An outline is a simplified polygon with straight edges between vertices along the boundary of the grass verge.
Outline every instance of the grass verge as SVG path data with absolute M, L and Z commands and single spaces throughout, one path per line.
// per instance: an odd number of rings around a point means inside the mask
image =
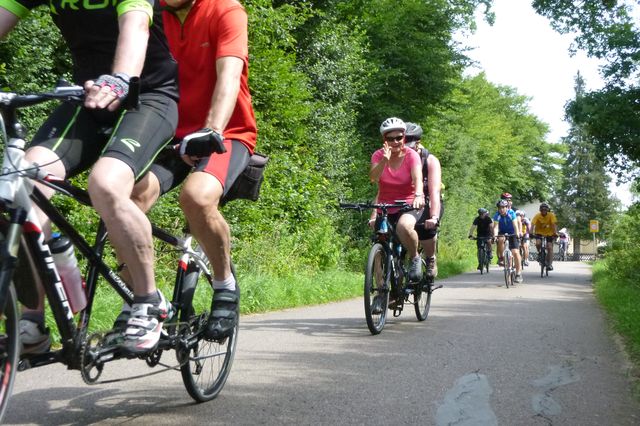
M 621 336 L 633 367 L 630 373 L 633 386 L 633 394 L 640 401 L 640 285 L 636 282 L 618 279 L 607 267 L 606 261 L 599 261 L 594 264 L 593 271 L 593 279 L 596 297 L 609 316 L 614 330 Z

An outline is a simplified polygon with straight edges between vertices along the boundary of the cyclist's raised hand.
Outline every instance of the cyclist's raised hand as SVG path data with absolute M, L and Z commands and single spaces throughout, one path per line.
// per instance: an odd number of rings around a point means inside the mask
M 391 156 L 391 149 L 389 145 L 386 141 L 384 141 L 383 148 L 383 157 L 388 161 L 390 160 Z
M 223 136 L 219 133 L 209 128 L 203 128 L 203 129 L 185 136 L 180 144 L 179 152 L 185 161 L 191 164 L 201 158 L 209 156 L 213 153 L 223 153 L 227 151 L 223 144 L 224 140 Z
M 91 109 L 106 109 L 110 111 L 114 111 L 121 106 L 123 100 L 127 97 L 129 90 L 129 83 L 130 77 L 123 73 L 116 73 L 112 75 L 105 74 L 98 77 L 95 81 L 91 80 L 87 81 L 84 86 L 86 93 L 84 107 Z

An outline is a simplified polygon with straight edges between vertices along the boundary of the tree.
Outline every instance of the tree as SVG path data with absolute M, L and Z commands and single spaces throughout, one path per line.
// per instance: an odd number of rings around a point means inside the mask
M 591 56 L 604 60 L 603 75 L 607 82 L 607 86 L 601 90 L 590 93 L 585 93 L 568 104 L 567 113 L 573 122 L 580 125 L 585 135 L 589 135 L 595 147 L 610 163 L 610 170 L 622 178 L 625 172 L 637 170 L 640 160 L 640 98 L 640 89 L 638 77 L 640 62 L 640 30 L 630 14 L 631 2 L 611 0 L 595 1 L 569 0 L 534 0 L 533 5 L 538 13 L 550 19 L 553 27 L 561 33 L 576 33 L 574 49 L 583 49 Z
M 610 221 L 615 211 L 615 201 L 610 198 L 608 187 L 610 179 L 606 172 L 604 160 L 597 154 L 597 150 L 592 138 L 584 129 L 582 125 L 569 120 L 571 126 L 568 136 L 563 139 L 563 144 L 567 147 L 568 153 L 567 158 L 562 170 L 563 174 L 562 184 L 557 195 L 559 223 L 569 229 L 576 242 L 574 246 L 579 249 L 579 240 L 585 238 L 591 238 L 589 227 L 589 220 L 598 220 L 604 224 Z M 575 97 L 578 102 L 584 94 L 584 78 L 578 73 L 575 79 Z

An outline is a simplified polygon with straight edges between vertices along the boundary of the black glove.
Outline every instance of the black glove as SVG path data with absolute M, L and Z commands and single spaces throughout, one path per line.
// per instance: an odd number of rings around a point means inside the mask
M 129 85 L 130 77 L 123 73 L 117 73 L 113 75 L 104 74 L 100 76 L 95 80 L 94 85 L 102 87 L 108 86 L 115 95 L 121 100 L 127 97 L 129 90 Z
M 200 158 L 209 156 L 213 153 L 223 153 L 227 151 L 223 143 L 224 139 L 222 135 L 208 128 L 203 128 L 203 129 L 185 136 L 180 144 L 180 155 L 187 155 Z

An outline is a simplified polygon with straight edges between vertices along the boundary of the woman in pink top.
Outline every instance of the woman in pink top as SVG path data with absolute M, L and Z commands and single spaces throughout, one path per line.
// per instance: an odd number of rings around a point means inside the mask
M 412 281 L 417 281 L 421 279 L 421 261 L 418 252 L 418 234 L 415 229 L 416 224 L 422 215 L 425 202 L 423 188 L 422 165 L 420 157 L 415 151 L 404 147 L 404 133 L 407 127 L 402 120 L 394 117 L 385 120 L 379 128 L 383 139 L 383 147 L 373 153 L 371 161 L 370 177 L 371 181 L 378 184 L 378 191 L 375 202 L 384 203 L 392 203 L 399 200 L 403 200 L 412 205 L 416 210 L 400 214 L 397 209 L 390 210 L 389 219 L 395 225 L 398 238 L 407 251 L 411 262 L 408 278 Z M 374 210 L 369 224 L 374 225 L 377 214 Z

